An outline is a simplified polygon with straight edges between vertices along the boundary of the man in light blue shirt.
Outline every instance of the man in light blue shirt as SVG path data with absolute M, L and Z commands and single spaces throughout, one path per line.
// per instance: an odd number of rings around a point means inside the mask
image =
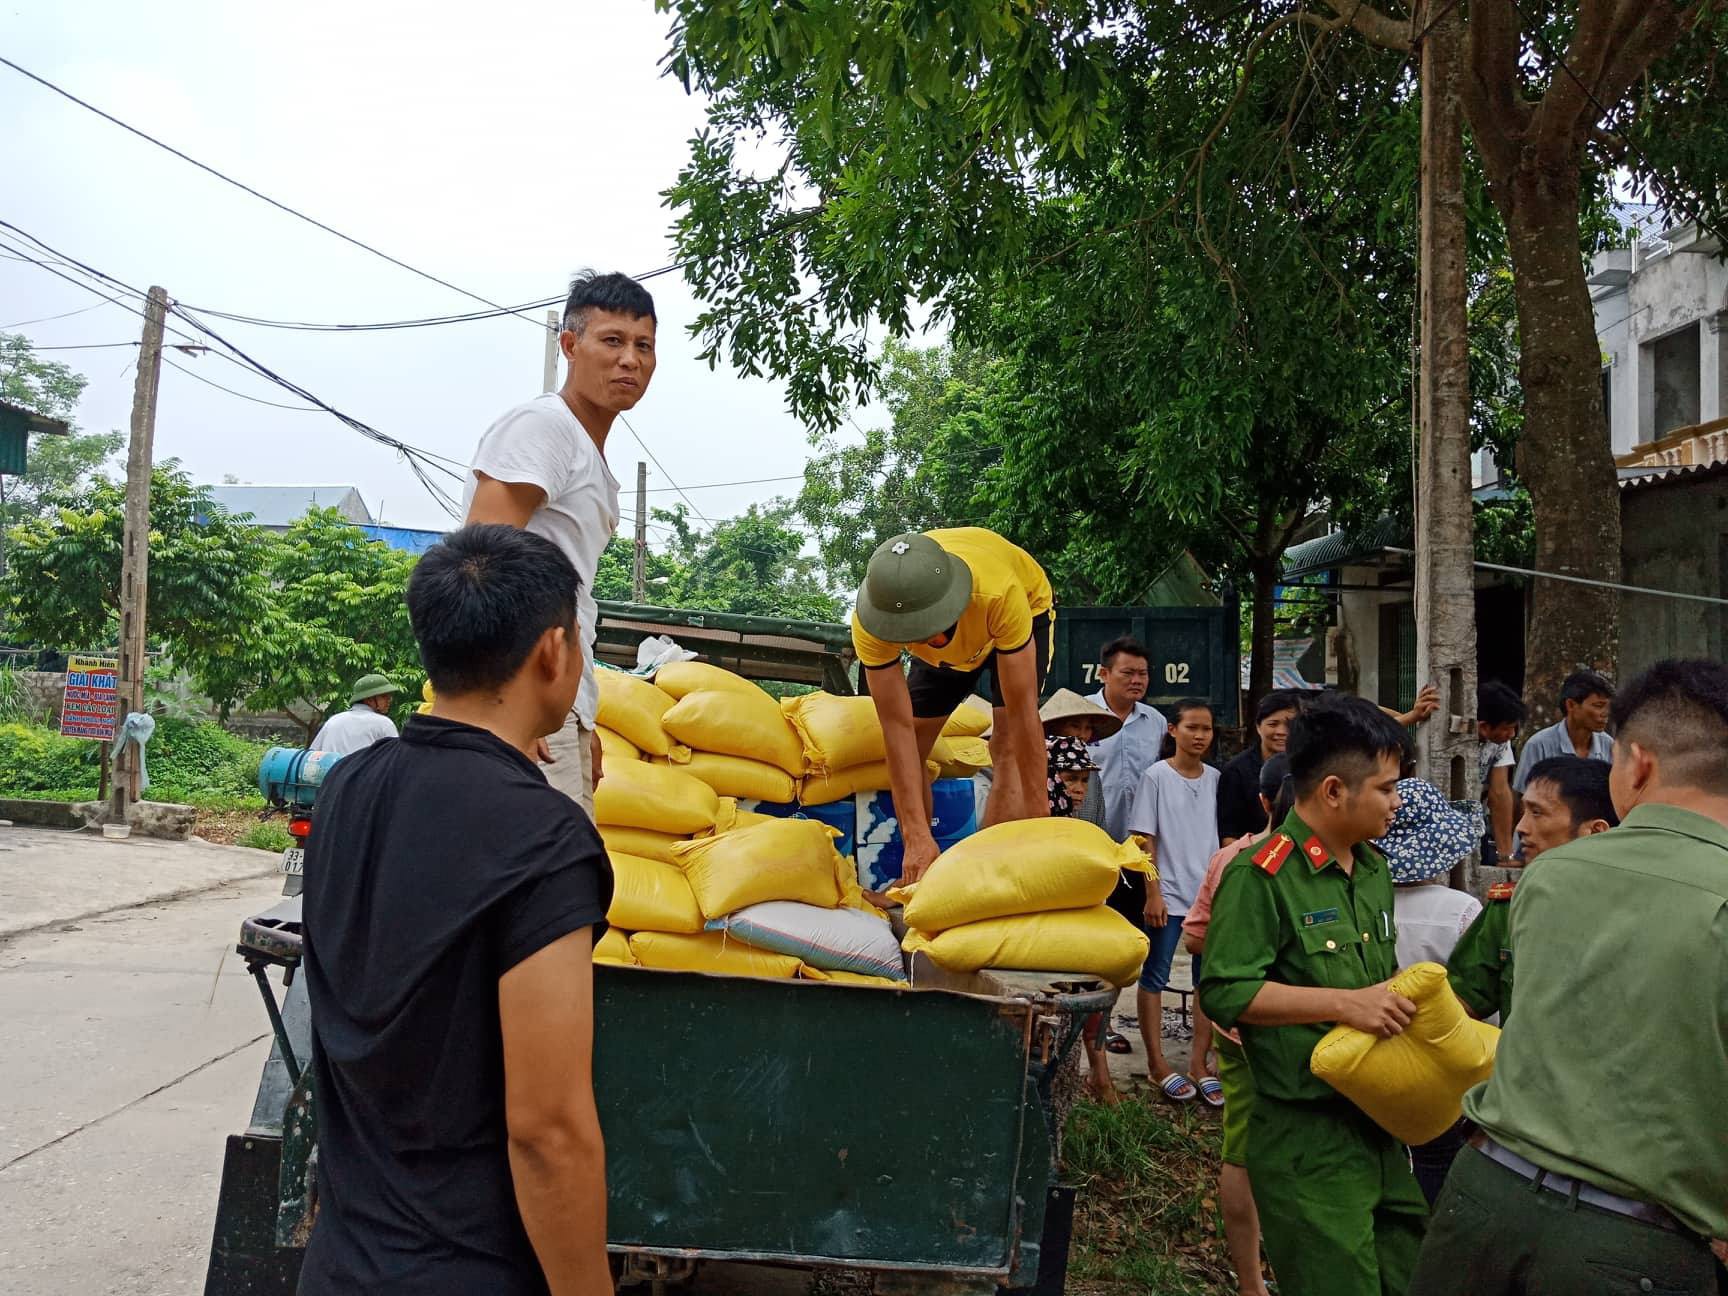
M 1563 718 L 1553 725 L 1534 734 L 1524 746 L 1512 781 L 1513 790 L 1522 796 L 1532 770 L 1540 761 L 1559 756 L 1572 756 L 1599 760 L 1612 765 L 1614 742 L 1607 732 L 1610 707 L 1614 697 L 1614 685 L 1601 674 L 1588 670 L 1575 672 L 1564 680 L 1560 696 Z
M 1100 767 L 1094 783 L 1102 793 L 1105 830 L 1117 841 L 1125 840 L 1135 797 L 1145 771 L 1158 761 L 1168 725 L 1162 713 L 1141 701 L 1148 689 L 1150 678 L 1148 650 L 1133 637 L 1123 636 L 1106 645 L 1101 654 L 1100 690 L 1088 699 L 1116 715 L 1124 723 L 1116 734 L 1090 746 L 1093 758 Z

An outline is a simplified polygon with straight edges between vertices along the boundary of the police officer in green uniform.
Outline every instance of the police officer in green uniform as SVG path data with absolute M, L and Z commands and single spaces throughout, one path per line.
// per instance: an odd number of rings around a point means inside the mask
M 1523 839 L 1526 862 L 1535 860 L 1544 851 L 1608 829 L 1619 823 L 1609 790 L 1610 766 L 1603 761 L 1562 755 L 1539 762 L 1530 772 L 1518 831 Z M 1484 1018 L 1500 1013 L 1502 1027 L 1510 1017 L 1514 973 L 1509 918 L 1516 882 L 1505 882 L 1488 888 L 1485 906 L 1458 943 L 1448 963 L 1449 981 L 1458 997 L 1475 1017 Z
M 1728 1286 L 1728 1150 L 1721 1108 L 1728 1086 L 1728 669 L 1720 662 L 1661 661 L 1616 695 L 1612 797 L 1621 825 L 1552 849 L 1529 868 L 1508 908 L 1518 962 L 1517 1019 L 1501 1035 L 1493 1075 L 1464 1098 L 1465 1114 L 1480 1128 L 1451 1170 L 1411 1283 L 1410 1296 L 1607 1296 L 1611 1293 L 1714 1294 Z
M 1343 1023 L 1389 1038 L 1410 1022 L 1415 1006 L 1384 984 L 1397 970 L 1393 888 L 1386 861 L 1367 842 L 1384 834 L 1398 805 L 1397 786 L 1405 741 L 1401 727 L 1361 698 L 1333 698 L 1313 707 L 1293 723 L 1287 751 L 1297 804 L 1278 832 L 1227 865 L 1215 897 L 1200 990 L 1205 1013 L 1221 1026 L 1239 1026 L 1257 1094 L 1249 1129 L 1247 1162 L 1268 1255 L 1282 1296 L 1396 1296 L 1404 1291 L 1420 1244 L 1427 1211 L 1404 1147 L 1310 1071 L 1311 1050 L 1334 1024 Z

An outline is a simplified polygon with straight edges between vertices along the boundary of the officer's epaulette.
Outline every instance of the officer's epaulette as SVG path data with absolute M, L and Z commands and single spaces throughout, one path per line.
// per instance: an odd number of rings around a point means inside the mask
M 1270 876 L 1275 876 L 1294 848 L 1294 840 L 1286 834 L 1278 833 L 1273 836 L 1256 851 L 1251 858 L 1254 865 Z
M 1505 902 L 1511 900 L 1517 883 L 1513 880 L 1493 884 L 1485 891 L 1486 899 L 1491 902 Z

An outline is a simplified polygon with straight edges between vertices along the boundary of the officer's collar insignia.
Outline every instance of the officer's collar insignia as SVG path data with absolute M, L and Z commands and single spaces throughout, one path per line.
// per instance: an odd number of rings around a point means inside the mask
M 1270 876 L 1275 876 L 1294 848 L 1294 840 L 1286 834 L 1280 833 L 1271 837 L 1252 857 L 1253 864 Z
M 1516 885 L 1516 881 L 1507 881 L 1491 885 L 1486 892 L 1486 899 L 1490 901 L 1508 901 L 1512 899 Z
M 1330 858 L 1329 853 L 1316 834 L 1311 836 L 1306 842 L 1303 849 L 1311 864 L 1316 870 L 1324 866 Z

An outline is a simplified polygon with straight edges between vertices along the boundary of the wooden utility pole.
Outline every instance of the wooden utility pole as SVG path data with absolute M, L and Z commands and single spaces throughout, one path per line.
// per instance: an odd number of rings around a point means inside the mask
M 557 311 L 548 310 L 546 315 L 547 333 L 543 364 L 543 392 L 554 392 L 558 390 L 558 369 L 560 329 L 560 319 Z
M 1441 710 L 1418 731 L 1419 772 L 1457 802 L 1479 797 L 1475 719 L 1476 657 L 1468 344 L 1467 256 L 1461 102 L 1463 16 L 1451 0 L 1426 0 L 1418 9 L 1417 30 L 1428 30 L 1421 46 L 1420 359 L 1420 434 L 1415 511 L 1417 654 L 1418 681 L 1437 685 Z
M 647 514 L 647 464 L 639 460 L 637 470 L 635 534 L 633 564 L 633 601 L 639 604 L 646 602 Z
M 137 367 L 129 442 L 120 599 L 120 646 L 116 732 L 120 732 L 129 713 L 142 710 L 144 676 L 146 668 L 150 498 L 154 432 L 167 295 L 163 288 L 153 285 L 146 300 L 145 321 Z M 136 750 L 127 744 L 115 760 L 109 821 L 125 823 L 128 803 L 139 799 L 139 768 Z

